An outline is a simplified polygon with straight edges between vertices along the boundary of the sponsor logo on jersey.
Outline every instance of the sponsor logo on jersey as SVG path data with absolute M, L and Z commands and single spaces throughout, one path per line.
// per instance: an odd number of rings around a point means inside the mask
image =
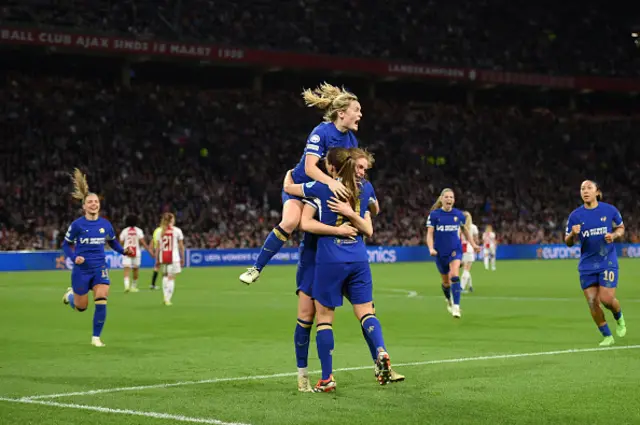
M 105 232 L 104 228 L 100 228 L 99 231 L 99 233 L 104 234 Z

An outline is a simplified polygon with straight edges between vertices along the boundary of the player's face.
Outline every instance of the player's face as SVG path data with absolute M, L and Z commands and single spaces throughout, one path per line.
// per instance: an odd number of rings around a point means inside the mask
M 358 180 L 364 179 L 366 175 L 366 172 L 369 168 L 369 161 L 365 158 L 360 158 L 356 160 L 356 176 Z
M 455 200 L 454 193 L 450 191 L 446 191 L 442 196 L 442 202 L 443 206 L 448 208 L 453 207 Z
M 580 190 L 582 199 L 585 203 L 589 203 L 597 200 L 597 189 L 596 185 L 592 182 L 587 180 L 582 183 Z
M 345 111 L 339 111 L 338 114 L 339 119 L 343 127 L 353 131 L 357 131 L 359 127 L 359 122 L 362 117 L 361 104 L 357 101 L 351 101 L 348 107 Z
M 100 209 L 100 201 L 97 195 L 93 194 L 88 196 L 87 196 L 84 202 L 84 209 L 86 213 L 93 214 L 98 214 L 98 213 Z
M 327 172 L 330 176 L 335 177 L 336 173 L 336 170 L 334 166 L 329 163 L 328 158 L 325 158 L 325 167 L 327 171 Z

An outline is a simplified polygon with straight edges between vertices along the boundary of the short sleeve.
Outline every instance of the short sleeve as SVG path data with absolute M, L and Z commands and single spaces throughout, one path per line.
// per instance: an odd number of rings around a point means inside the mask
M 106 238 L 104 238 L 108 241 L 110 241 L 116 239 L 115 231 L 113 227 L 110 222 L 107 222 L 106 228 L 107 227 L 106 232 L 107 230 Z
M 433 212 L 429 214 L 429 215 L 426 222 L 426 227 L 434 227 L 434 224 L 436 220 L 435 214 Z
M 304 197 L 313 198 L 318 198 L 322 197 L 325 193 L 328 187 L 324 184 L 316 181 L 312 181 L 307 183 L 303 184 L 302 188 Z
M 462 212 L 458 211 L 457 214 L 460 221 L 461 226 L 464 226 L 466 223 L 466 218 L 464 214 Z
M 184 236 L 182 230 L 180 229 L 176 229 L 177 231 L 176 237 L 178 241 L 182 241 L 184 240 Z
M 137 229 L 137 234 L 139 239 L 140 237 L 140 239 L 144 238 L 144 233 L 142 229 L 138 228 Z
M 623 220 L 621 214 L 618 209 L 614 207 L 613 209 L 614 211 L 613 218 L 613 222 L 617 228 L 623 224 Z
M 73 244 L 77 237 L 79 233 L 79 229 L 76 223 L 74 221 L 69 227 L 65 235 L 65 240 L 69 243 Z
M 304 153 L 306 155 L 308 154 L 317 156 L 322 159 L 325 156 L 327 149 L 326 137 L 317 128 L 308 138 Z

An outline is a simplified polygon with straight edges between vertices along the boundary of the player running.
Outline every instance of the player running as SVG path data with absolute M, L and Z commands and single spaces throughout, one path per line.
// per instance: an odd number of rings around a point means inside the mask
M 489 270 L 489 266 L 491 263 L 491 270 L 494 271 L 496 270 L 496 262 L 497 240 L 495 232 L 494 232 L 492 227 L 489 223 L 485 228 L 485 232 L 483 234 L 483 249 L 484 265 L 486 270 Z
M 170 213 L 163 213 L 160 227 L 161 231 L 157 236 L 157 260 L 160 266 L 160 270 L 163 276 L 162 284 L 164 297 L 164 305 L 171 306 L 175 287 L 175 278 L 180 273 L 185 263 L 185 258 L 184 235 L 180 228 L 175 227 L 175 216 Z
M 71 306 L 72 309 L 82 312 L 86 310 L 88 305 L 88 295 L 89 289 L 93 291 L 95 309 L 93 320 L 93 332 L 91 344 L 97 347 L 105 347 L 101 339 L 101 334 L 106 320 L 107 304 L 110 283 L 106 261 L 104 246 L 106 241 L 114 251 L 123 255 L 132 256 L 136 254 L 129 248 L 124 249 L 117 241 L 114 229 L 109 221 L 99 216 L 100 208 L 100 201 L 97 195 L 89 191 L 86 176 L 77 168 L 73 172 L 72 180 L 74 185 L 73 198 L 82 201 L 82 205 L 85 215 L 72 222 L 67 231 L 62 246 L 65 256 L 72 260 L 74 264 L 71 275 L 71 287 L 67 289 L 63 297 L 63 303 Z
M 455 200 L 453 189 L 445 188 L 441 193 L 437 201 L 432 207 L 426 223 L 427 228 L 426 243 L 432 256 L 436 257 L 435 262 L 442 279 L 442 288 L 447 304 L 447 309 L 455 319 L 461 317 L 460 303 L 461 297 L 461 287 L 459 275 L 459 270 L 462 257 L 462 247 L 459 234 L 461 230 L 468 242 L 477 253 L 480 249 L 475 242 L 467 226 L 465 226 L 466 218 L 461 211 L 453 207 Z
M 137 216 L 133 215 L 129 215 L 125 220 L 126 228 L 121 231 L 119 239 L 125 248 L 130 248 L 136 256 L 123 258 L 124 282 L 124 293 L 139 291 L 137 283 L 138 279 L 142 253 L 140 247 L 141 244 L 147 252 L 153 254 L 149 246 L 144 239 L 144 232 L 137 225 Z M 130 284 L 130 272 L 133 268 L 133 285 Z
M 349 196 L 348 191 L 342 183 L 325 174 L 318 166 L 319 161 L 324 158 L 330 148 L 338 147 L 349 148 L 359 146 L 354 133 L 358 130 L 360 121 L 362 117 L 361 107 L 357 97 L 352 93 L 334 86 L 324 83 L 314 90 L 307 89 L 302 94 L 307 107 L 315 107 L 325 111 L 324 122 L 313 129 L 308 138 L 304 152 L 300 161 L 294 169 L 292 175 L 294 182 L 300 184 L 315 180 L 328 186 L 334 194 L 345 198 Z M 258 280 L 261 272 L 271 259 L 281 248 L 299 224 L 303 207 L 302 199 L 283 192 L 282 197 L 283 203 L 282 220 L 272 231 L 267 238 L 253 266 L 239 276 L 240 280 L 246 284 L 250 284 Z
M 476 252 L 466 238 L 463 233 L 460 234 L 461 238 L 463 254 L 462 259 L 463 272 L 461 280 L 461 287 L 463 292 L 473 292 L 473 286 L 472 282 L 471 269 L 476 258 Z M 469 230 L 474 242 L 478 244 L 479 231 L 477 226 L 473 222 L 471 214 L 468 211 L 463 212 L 466 219 L 466 223 L 465 225 Z
M 380 323 L 374 313 L 372 298 L 372 278 L 363 236 L 371 237 L 373 233 L 371 214 L 368 208 L 369 200 L 374 194 L 366 186 L 358 187 L 355 161 L 347 149 L 335 148 L 328 152 L 326 160 L 327 170 L 333 178 L 341 178 L 350 194 L 347 202 L 338 200 L 328 185 L 320 182 L 310 182 L 303 184 L 288 185 L 284 190 L 291 195 L 313 198 L 318 209 L 319 221 L 326 225 L 338 227 L 348 222 L 360 232 L 355 238 L 348 238 L 322 235 L 318 235 L 315 272 L 311 290 L 318 320 L 316 340 L 318 352 L 322 367 L 322 377 L 314 388 L 314 392 L 326 392 L 335 391 L 336 385 L 332 372 L 332 355 L 334 344 L 332 325 L 336 307 L 342 306 L 344 294 L 353 305 L 354 312 L 375 348 L 378 373 L 377 380 L 382 386 L 390 381 L 391 371 L 390 359 L 385 346 Z M 310 231 L 317 222 L 311 214 L 304 214 L 301 223 L 301 230 Z
M 565 240 L 567 246 L 572 246 L 579 241 L 581 245 L 581 254 L 578 266 L 581 287 L 587 301 L 593 319 L 604 338 L 599 346 L 610 346 L 615 342 L 607 323 L 600 302 L 612 312 L 617 324 L 616 332 L 619 337 L 625 337 L 627 330 L 620 304 L 616 296 L 619 269 L 616 251 L 613 242 L 623 236 L 625 229 L 620 212 L 612 205 L 599 201 L 602 197 L 602 193 L 596 182 L 586 179 L 581 185 L 580 192 L 584 204 L 572 212 L 568 219 Z

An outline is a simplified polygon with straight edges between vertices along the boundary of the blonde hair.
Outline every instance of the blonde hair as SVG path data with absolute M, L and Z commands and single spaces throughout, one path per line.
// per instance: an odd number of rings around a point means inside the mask
M 331 148 L 327 154 L 327 162 L 337 170 L 337 177 L 341 178 L 343 184 L 349 192 L 349 196 L 347 200 L 352 208 L 356 209 L 356 201 L 359 197 L 360 193 L 356 180 L 356 160 L 350 153 L 349 149 L 343 148 Z
M 305 89 L 302 93 L 305 104 L 309 107 L 315 107 L 325 111 L 323 119 L 328 122 L 333 122 L 337 120 L 339 111 L 345 111 L 349 106 L 352 101 L 358 101 L 357 96 L 343 88 L 342 89 L 325 82 L 315 89 Z
M 80 169 L 75 168 L 71 176 L 74 188 L 72 195 L 73 198 L 82 201 L 83 205 L 87 196 L 95 194 L 90 192 L 86 177 L 86 175 L 82 173 Z
M 167 229 L 170 225 L 172 221 L 175 218 L 173 214 L 168 212 L 162 214 L 160 225 L 161 229 L 161 238 L 165 233 Z
M 375 163 L 374 155 L 372 153 L 365 149 L 361 148 L 349 148 L 349 152 L 352 157 L 356 161 L 359 159 L 364 158 L 368 161 L 369 165 L 369 169 L 373 167 Z
M 437 200 L 433 205 L 430 210 L 431 211 L 437 210 L 443 206 L 442 199 L 444 195 L 444 194 L 449 192 L 454 193 L 452 188 L 446 188 L 444 189 L 443 189 L 439 196 Z

